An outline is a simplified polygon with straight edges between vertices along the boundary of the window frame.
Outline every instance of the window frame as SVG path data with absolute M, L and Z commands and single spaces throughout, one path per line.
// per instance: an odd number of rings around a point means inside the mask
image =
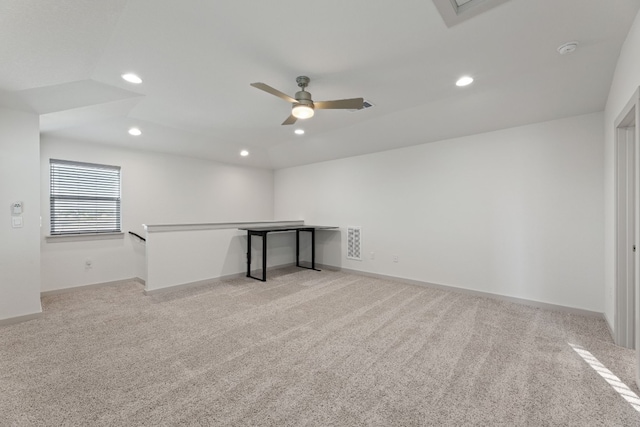
M 49 158 L 49 177 L 50 181 L 49 192 L 49 227 L 50 237 L 107 236 L 111 235 L 122 234 L 122 170 L 120 166 Z M 91 208 L 97 209 L 107 213 L 107 220 L 102 226 L 93 219 L 95 223 L 83 223 L 82 218 L 76 218 L 76 222 L 67 220 L 66 226 L 59 225 L 65 208 L 57 209 L 56 206 L 73 204 L 74 200 L 80 205 L 85 201 L 84 214 L 92 214 Z M 74 191 L 72 174 L 77 174 L 77 178 L 85 181 L 85 185 L 76 187 L 77 191 Z M 67 166 L 67 171 L 63 173 L 57 166 L 63 169 Z M 112 208 L 108 205 L 113 202 Z M 104 183 L 113 184 L 105 186 Z M 111 228 L 110 222 L 114 223 Z

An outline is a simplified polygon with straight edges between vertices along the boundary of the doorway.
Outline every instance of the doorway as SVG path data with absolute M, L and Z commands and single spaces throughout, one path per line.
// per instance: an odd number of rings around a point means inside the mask
M 636 198 L 636 166 L 635 157 L 636 146 L 634 138 L 635 128 L 631 123 L 624 122 L 616 128 L 616 163 L 617 167 L 616 186 L 617 205 L 616 220 L 616 287 L 615 291 L 616 309 L 616 343 L 627 348 L 635 348 L 635 329 L 634 325 L 635 309 L 635 281 L 636 271 L 635 260 Z M 629 113 L 635 118 L 635 109 Z
M 636 92 L 615 122 L 615 158 L 616 212 L 615 221 L 616 225 L 615 236 L 615 294 L 614 298 L 615 310 L 615 341 L 617 345 L 636 349 L 636 382 L 640 385 L 640 267 L 639 263 L 640 245 L 640 154 L 638 126 L 640 122 L 640 90 Z

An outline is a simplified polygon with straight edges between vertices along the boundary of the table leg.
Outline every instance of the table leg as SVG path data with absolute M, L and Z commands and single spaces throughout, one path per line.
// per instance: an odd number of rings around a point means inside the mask
M 246 277 L 251 277 L 250 273 L 251 265 L 251 233 L 252 232 L 248 231 L 247 238 L 247 272 Z
M 300 230 L 296 230 L 296 266 L 299 267 L 300 267 L 299 260 L 299 251 L 300 241 L 299 243 L 300 237 Z
M 266 281 L 266 270 L 267 248 L 267 233 L 259 231 L 248 231 L 247 246 L 247 277 L 262 281 Z M 252 235 L 262 236 L 262 278 L 253 276 L 251 274 L 251 237 Z
M 309 229 L 302 229 L 296 230 L 296 266 L 302 268 L 310 269 L 318 271 L 322 271 L 315 268 L 315 229 L 311 228 Z M 307 267 L 300 265 L 299 260 L 300 231 L 311 232 L 311 267 Z
M 311 229 L 311 239 L 312 263 L 312 269 L 315 270 L 315 229 Z
M 267 261 L 267 234 L 265 231 L 262 236 L 263 241 L 262 242 L 262 266 L 263 268 L 262 281 L 266 281 Z

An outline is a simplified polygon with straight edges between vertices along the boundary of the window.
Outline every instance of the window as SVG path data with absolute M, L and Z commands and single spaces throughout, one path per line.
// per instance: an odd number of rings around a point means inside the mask
M 51 235 L 56 235 L 121 232 L 120 209 L 121 205 L 120 194 L 120 167 L 104 165 L 50 159 L 50 211 Z

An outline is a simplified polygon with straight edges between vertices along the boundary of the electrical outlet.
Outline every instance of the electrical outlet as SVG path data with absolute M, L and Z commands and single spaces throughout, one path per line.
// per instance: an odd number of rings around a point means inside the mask
M 398 255 L 393 255 L 393 261 L 394 263 L 398 263 L 399 262 L 399 258 Z

